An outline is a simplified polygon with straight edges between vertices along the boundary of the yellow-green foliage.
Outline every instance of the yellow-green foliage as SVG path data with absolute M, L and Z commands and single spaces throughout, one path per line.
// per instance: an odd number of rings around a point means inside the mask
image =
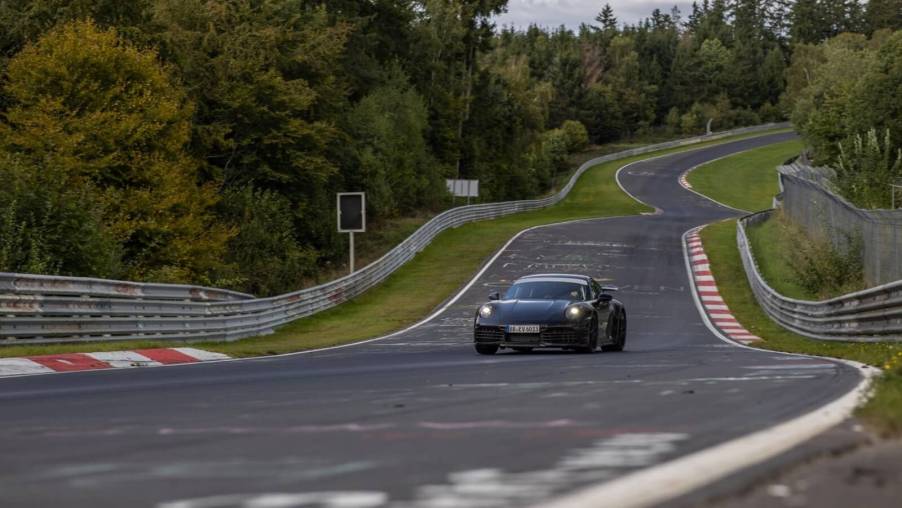
M 209 210 L 217 198 L 213 187 L 197 185 L 197 164 L 186 153 L 193 107 L 152 50 L 140 49 L 124 41 L 114 29 L 101 29 L 90 21 L 75 21 L 56 28 L 22 50 L 9 62 L 5 92 L 11 103 L 0 129 L 2 149 L 28 162 L 35 172 L 51 167 L 69 187 L 88 189 L 102 215 L 99 225 L 121 245 L 126 265 L 122 277 L 176 281 L 195 280 L 217 266 L 230 230 L 214 225 Z

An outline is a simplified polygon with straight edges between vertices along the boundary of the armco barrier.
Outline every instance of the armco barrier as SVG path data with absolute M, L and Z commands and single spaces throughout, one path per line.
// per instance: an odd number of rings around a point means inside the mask
M 867 342 L 888 341 L 902 341 L 902 280 L 822 301 L 808 301 L 789 298 L 780 294 L 767 284 L 759 272 L 746 232 L 747 227 L 754 226 L 768 219 L 773 211 L 769 210 L 744 217 L 737 222 L 737 243 L 749 283 L 759 304 L 769 317 L 782 326 L 799 334 L 818 339 Z
M 425 247 L 442 231 L 467 223 L 551 206 L 565 198 L 581 175 L 591 166 L 660 150 L 695 144 L 734 135 L 787 127 L 789 124 L 769 124 L 662 143 L 603 156 L 584 163 L 558 193 L 542 199 L 470 205 L 450 209 L 434 217 L 388 253 L 355 273 L 321 285 L 270 298 L 255 298 L 240 293 L 196 287 L 138 283 L 93 279 L 0 273 L 0 344 L 47 343 L 110 340 L 231 340 L 269 333 L 277 326 L 327 309 L 355 297 L 381 282 Z

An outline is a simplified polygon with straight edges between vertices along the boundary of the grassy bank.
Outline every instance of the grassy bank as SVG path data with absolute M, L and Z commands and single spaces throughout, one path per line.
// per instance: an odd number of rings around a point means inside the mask
M 236 356 L 250 356 L 281 353 L 340 344 L 382 335 L 405 327 L 423 318 L 468 281 L 483 262 L 519 231 L 533 226 L 583 218 L 627 215 L 650 211 L 621 192 L 613 176 L 621 166 L 637 160 L 762 135 L 758 133 L 669 150 L 597 165 L 586 172 L 565 200 L 557 205 L 543 210 L 518 214 L 499 219 L 468 224 L 442 233 L 426 249 L 388 278 L 384 283 L 353 300 L 334 308 L 283 326 L 271 335 L 227 343 L 202 343 L 196 346 Z M 106 351 L 148 347 L 173 346 L 171 341 L 133 343 L 92 343 L 69 345 L 0 347 L 0 356 L 8 357 L 65 352 Z
M 789 158 L 800 153 L 803 147 L 802 141 L 792 140 L 749 151 L 719 160 L 699 167 L 689 174 L 688 180 L 695 190 L 729 206 L 742 210 L 757 211 L 771 208 L 773 198 L 778 192 L 776 167 Z
M 902 435 L 902 343 L 857 343 L 813 340 L 790 332 L 769 319 L 757 303 L 748 283 L 736 243 L 736 220 L 730 220 L 708 226 L 700 234 L 721 294 L 733 314 L 747 329 L 765 340 L 755 346 L 772 350 L 808 354 L 847 359 L 865 363 L 884 370 L 884 374 L 876 383 L 874 397 L 863 407 L 859 409 L 859 415 L 879 432 L 888 435 Z M 749 230 L 750 241 L 762 274 L 773 287 L 787 296 L 804 299 L 816 299 L 814 294 L 798 284 L 790 263 L 792 251 L 798 248 L 799 237 L 781 228 L 778 221 L 768 221 L 763 225 Z M 749 206 L 753 201 L 746 201 L 745 209 L 761 208 L 765 203 L 762 188 L 769 189 L 773 178 L 741 177 L 719 179 L 730 184 L 706 187 L 707 194 L 716 200 L 737 206 L 741 203 L 735 199 L 738 190 L 758 197 L 755 206 Z M 785 143 L 754 150 L 709 164 L 721 168 L 744 168 L 746 174 L 769 174 L 775 163 L 781 162 L 780 156 L 792 147 Z M 695 173 L 709 176 L 718 170 L 702 166 Z M 768 165 L 755 169 L 750 161 Z M 756 184 L 761 188 L 747 188 Z

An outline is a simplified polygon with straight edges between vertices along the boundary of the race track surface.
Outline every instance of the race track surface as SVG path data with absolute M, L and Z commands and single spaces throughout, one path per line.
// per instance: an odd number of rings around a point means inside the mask
M 704 325 L 692 300 L 680 238 L 691 227 L 737 215 L 679 187 L 677 177 L 691 166 L 735 152 L 788 139 L 792 134 L 774 134 L 633 164 L 621 172 L 621 183 L 632 195 L 664 211 L 660 214 L 579 222 L 534 229 L 517 238 L 454 305 L 428 324 L 386 340 L 305 354 L 184 367 L 112 370 L 0 380 L 0 506 L 137 507 L 195 508 L 229 506 L 268 507 L 313 506 L 360 508 L 373 506 L 482 507 L 530 505 L 759 430 L 801 415 L 846 393 L 860 381 L 858 372 L 843 364 L 736 347 L 715 337 Z M 537 272 L 579 272 L 619 285 L 630 323 L 626 352 L 587 355 L 557 352 L 477 356 L 470 342 L 474 308 L 493 290 L 522 275 Z

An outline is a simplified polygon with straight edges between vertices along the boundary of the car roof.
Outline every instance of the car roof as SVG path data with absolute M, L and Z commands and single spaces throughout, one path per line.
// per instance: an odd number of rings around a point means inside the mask
M 533 278 L 564 278 L 577 279 L 588 282 L 592 280 L 590 276 L 575 274 L 551 273 L 546 273 L 542 274 L 533 274 L 527 275 L 519 278 L 514 282 Z

